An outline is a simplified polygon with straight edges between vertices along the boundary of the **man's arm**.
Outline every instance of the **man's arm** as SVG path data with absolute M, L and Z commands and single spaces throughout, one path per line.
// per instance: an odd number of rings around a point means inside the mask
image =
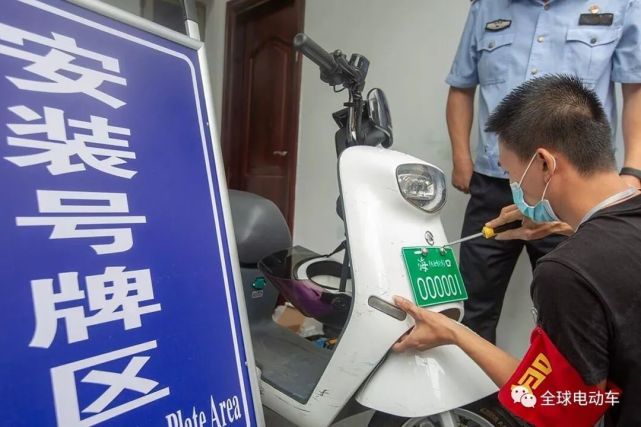
M 501 349 L 478 335 L 468 328 L 461 325 L 455 329 L 455 338 L 454 343 L 466 353 L 488 376 L 499 388 L 503 387 L 512 375 L 519 365 L 520 361 Z
M 623 99 L 622 124 L 625 152 L 625 157 L 624 166 L 637 169 L 641 169 L 641 83 L 622 83 L 622 89 Z M 625 175 L 621 177 L 630 185 L 641 189 L 641 180 L 635 176 Z
M 474 102 L 476 87 L 466 88 L 459 88 L 451 86 L 448 94 L 446 112 L 446 117 L 449 135 L 451 140 L 453 164 L 452 183 L 455 188 L 465 193 L 469 193 L 469 186 L 473 171 L 473 164 L 470 147 L 470 136 L 473 122 Z
M 499 388 L 505 384 L 519 365 L 519 361 L 511 355 L 492 344 L 461 324 L 439 313 L 420 308 L 406 299 L 399 297 L 394 297 L 395 304 L 415 319 L 415 327 L 394 345 L 393 349 L 400 352 L 409 349 L 424 350 L 441 345 L 454 344 L 461 348 L 490 378 Z
M 567 267 L 554 261 L 548 261 L 538 265 L 534 272 L 533 293 L 532 298 L 538 310 L 538 323 L 546 332 L 554 344 L 581 376 L 586 384 L 595 385 L 604 389 L 609 369 L 608 336 L 607 320 L 604 309 L 600 301 L 580 275 Z M 520 361 L 476 334 L 465 326 L 439 313 L 420 308 L 405 298 L 395 297 L 394 301 L 396 305 L 410 315 L 415 320 L 415 326 L 394 345 L 393 349 L 400 352 L 409 349 L 424 350 L 443 345 L 453 344 L 461 348 L 491 379 L 500 388 L 504 386 L 519 366 Z M 572 301 L 570 310 L 566 301 Z

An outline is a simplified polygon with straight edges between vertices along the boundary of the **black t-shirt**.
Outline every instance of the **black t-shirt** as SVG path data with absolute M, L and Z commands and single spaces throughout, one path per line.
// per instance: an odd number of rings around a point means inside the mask
M 539 261 L 535 269 L 531 291 L 539 323 L 560 351 L 577 370 L 587 384 L 597 384 L 607 379 L 622 389 L 621 401 L 607 412 L 605 418 L 605 426 L 641 426 L 641 195 L 601 210 L 579 227 L 576 233 Z

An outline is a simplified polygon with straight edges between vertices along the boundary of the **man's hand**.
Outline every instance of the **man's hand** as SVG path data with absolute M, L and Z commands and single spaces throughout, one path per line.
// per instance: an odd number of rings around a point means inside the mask
M 522 227 L 506 231 L 498 234 L 495 238 L 497 240 L 524 240 L 528 241 L 541 239 L 552 234 L 559 234 L 568 236 L 574 233 L 572 227 L 566 223 L 557 221 L 557 222 L 536 223 L 524 216 L 522 214 L 514 204 L 503 208 L 499 216 L 485 225 L 488 227 L 495 228 L 514 221 L 522 220 Z
M 406 334 L 400 338 L 398 342 L 393 346 L 393 350 L 399 352 L 409 349 L 415 349 L 421 351 L 443 345 L 455 343 L 455 328 L 461 326 L 445 315 L 425 309 L 420 308 L 408 300 L 398 296 L 394 296 L 394 303 L 413 318 L 415 322 L 415 326 Z
M 498 387 L 502 387 L 508 380 L 520 362 L 509 354 L 484 339 L 463 325 L 439 313 L 417 307 L 416 305 L 404 298 L 395 296 L 394 301 L 396 305 L 410 315 L 415 320 L 415 326 L 392 347 L 394 351 L 402 351 L 410 349 L 415 349 L 421 351 L 443 345 L 451 344 L 456 345 L 468 355 L 495 383 Z
M 474 166 L 471 158 L 466 158 L 468 159 L 455 160 L 452 174 L 452 184 L 455 188 L 464 193 L 468 194 Z

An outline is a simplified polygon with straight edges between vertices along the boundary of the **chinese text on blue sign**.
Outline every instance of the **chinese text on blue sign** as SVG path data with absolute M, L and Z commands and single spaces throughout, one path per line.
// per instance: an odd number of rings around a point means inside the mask
M 57 425 L 68 427 L 97 425 L 193 427 L 255 424 L 255 417 L 236 298 L 222 206 L 196 51 L 63 1 L 11 0 L 4 2 L 0 22 L 0 251 L 3 296 L 0 300 L 0 410 L 9 426 Z

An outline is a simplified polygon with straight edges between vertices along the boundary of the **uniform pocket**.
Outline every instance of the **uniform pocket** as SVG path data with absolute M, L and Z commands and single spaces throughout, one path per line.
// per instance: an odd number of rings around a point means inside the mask
M 487 34 L 478 42 L 477 51 L 479 56 L 478 63 L 478 68 L 479 84 L 486 85 L 502 83 L 506 81 L 509 63 L 511 56 L 512 45 L 514 38 L 514 34 Z
M 568 29 L 565 46 L 566 52 L 566 73 L 577 75 L 589 86 L 593 86 L 596 80 L 611 68 L 612 64 L 612 58 L 615 49 L 621 36 L 621 28 L 590 28 L 583 27 Z

